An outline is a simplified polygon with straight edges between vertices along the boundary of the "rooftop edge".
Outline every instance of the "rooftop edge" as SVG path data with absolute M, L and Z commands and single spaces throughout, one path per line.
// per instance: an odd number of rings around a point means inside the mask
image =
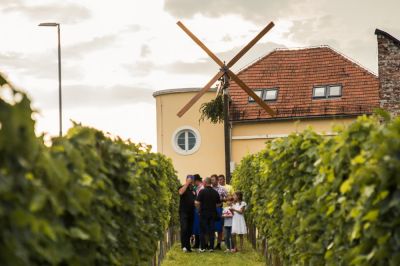
M 376 35 L 380 35 L 384 36 L 389 39 L 393 41 L 393 42 L 399 46 L 400 46 L 400 40 L 396 38 L 388 33 L 382 30 L 378 29 L 376 29 L 375 32 Z
M 161 90 L 156 91 L 153 93 L 153 97 L 157 97 L 157 96 L 170 94 L 179 93 L 197 92 L 201 91 L 204 88 L 195 87 L 193 88 L 177 88 Z M 210 88 L 209 91 L 212 92 L 216 92 L 216 88 Z

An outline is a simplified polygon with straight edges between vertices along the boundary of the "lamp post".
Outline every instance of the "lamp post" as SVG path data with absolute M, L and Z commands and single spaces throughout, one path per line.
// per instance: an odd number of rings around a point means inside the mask
M 58 37 L 58 69 L 59 89 L 59 135 L 61 138 L 62 134 L 62 99 L 61 80 L 61 54 L 60 35 L 60 24 L 58 23 L 41 23 L 37 26 L 57 27 Z

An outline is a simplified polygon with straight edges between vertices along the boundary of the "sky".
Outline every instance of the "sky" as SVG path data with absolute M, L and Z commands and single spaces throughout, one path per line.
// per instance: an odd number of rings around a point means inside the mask
M 37 112 L 36 134 L 45 133 L 48 138 L 58 134 L 58 89 L 57 34 L 56 27 L 37 27 L 40 22 L 56 22 L 61 24 L 61 37 L 63 116 L 64 132 L 71 126 L 73 121 L 97 128 L 116 136 L 156 146 L 156 116 L 155 101 L 152 95 L 154 91 L 173 88 L 203 87 L 219 68 L 176 24 L 179 19 L 214 52 L 223 60 L 228 61 L 264 27 L 272 20 L 276 26 L 254 46 L 232 69 L 237 71 L 276 48 L 290 48 L 328 45 L 377 74 L 377 46 L 374 31 L 377 27 L 400 39 L 400 0 L 303 0 L 146 0 L 116 0 L 112 1 L 98 0 L 0 0 L 0 70 L 18 88 L 28 93 L 33 101 L 33 107 Z

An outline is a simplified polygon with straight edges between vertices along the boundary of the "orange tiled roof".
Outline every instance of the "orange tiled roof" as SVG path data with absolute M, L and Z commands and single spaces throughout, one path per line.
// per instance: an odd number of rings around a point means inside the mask
M 252 89 L 278 88 L 277 100 L 273 102 L 268 102 L 269 106 L 277 112 L 276 116 L 272 118 L 256 103 L 249 103 L 247 94 L 232 81 L 230 88 L 230 94 L 232 99 L 231 108 L 231 120 L 236 121 L 241 121 L 261 119 L 286 119 L 305 117 L 316 117 L 369 114 L 379 105 L 379 82 L 378 77 L 346 57 L 328 47 L 320 47 L 290 50 L 275 50 L 238 73 L 239 77 Z M 342 87 L 342 94 L 341 98 L 321 99 L 312 99 L 313 87 L 319 85 L 329 85 L 339 83 Z

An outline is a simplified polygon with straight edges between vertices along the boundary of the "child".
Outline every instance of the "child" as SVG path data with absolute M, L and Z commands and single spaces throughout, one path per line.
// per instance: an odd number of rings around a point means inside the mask
M 232 207 L 230 209 L 233 213 L 232 223 L 232 227 L 233 243 L 235 247 L 235 251 L 238 251 L 236 241 L 236 235 L 239 235 L 240 241 L 240 250 L 243 250 L 243 235 L 247 233 L 247 229 L 244 217 L 244 212 L 247 205 L 243 200 L 243 196 L 242 193 L 237 191 L 233 194 L 234 203 Z
M 226 202 L 227 206 L 223 209 L 222 217 L 224 218 L 224 234 L 226 250 L 225 252 L 232 252 L 234 251 L 233 247 L 231 231 L 232 231 L 232 221 L 233 213 L 230 209 L 232 206 L 233 197 L 229 196 Z

